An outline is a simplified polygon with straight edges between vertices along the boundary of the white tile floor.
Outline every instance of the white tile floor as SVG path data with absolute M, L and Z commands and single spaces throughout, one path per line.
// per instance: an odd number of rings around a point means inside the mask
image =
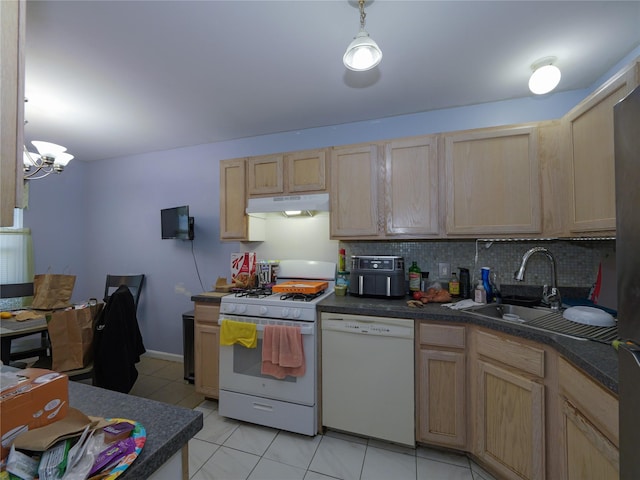
M 204 416 L 204 427 L 189 443 L 189 471 L 191 480 L 336 480 L 496 480 L 465 456 L 422 447 L 414 449 L 329 431 L 324 435 L 309 437 L 228 419 L 218 415 L 217 402 L 206 400 L 195 409 L 202 411 Z

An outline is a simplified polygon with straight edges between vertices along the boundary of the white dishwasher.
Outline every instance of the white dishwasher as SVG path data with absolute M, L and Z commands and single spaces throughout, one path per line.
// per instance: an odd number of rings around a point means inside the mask
M 322 345 L 322 424 L 326 427 L 415 447 L 414 365 L 414 320 L 321 312 Z

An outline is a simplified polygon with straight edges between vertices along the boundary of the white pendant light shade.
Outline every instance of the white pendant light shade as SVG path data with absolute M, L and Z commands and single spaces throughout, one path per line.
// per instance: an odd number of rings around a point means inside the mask
M 346 67 L 354 71 L 365 71 L 375 67 L 379 64 L 382 58 L 382 52 L 374 40 L 370 38 L 369 34 L 362 28 L 350 44 L 349 44 L 343 57 L 343 62 Z
M 65 152 L 66 153 L 61 153 L 56 156 L 55 160 L 54 165 L 62 166 L 63 167 L 67 165 L 74 157 L 74 156 Z
M 30 152 L 25 151 L 27 150 L 23 151 L 23 164 L 25 168 L 29 168 L 36 165 L 32 157 L 39 158 L 37 154 Z
M 50 157 L 54 158 L 67 150 L 66 147 L 61 146 L 53 143 L 41 141 L 32 141 L 31 143 L 35 146 L 39 154 L 43 157 Z
M 561 77 L 561 73 L 558 67 L 548 64 L 535 69 L 529 80 L 529 88 L 532 93 L 540 95 L 545 94 L 556 88 L 560 81 Z

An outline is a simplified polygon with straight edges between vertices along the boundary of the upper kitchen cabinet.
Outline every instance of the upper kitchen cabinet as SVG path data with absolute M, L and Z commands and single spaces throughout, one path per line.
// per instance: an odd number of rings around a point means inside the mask
M 0 1 L 0 20 L 2 27 L 0 34 L 0 63 L 2 67 L 0 86 L 0 164 L 2 174 L 0 178 L 0 226 L 13 226 L 13 210 L 15 206 L 19 205 L 22 194 L 22 156 L 24 113 L 24 50 L 26 14 L 26 4 L 24 0 L 18 1 Z
M 450 133 L 444 134 L 444 158 L 446 202 L 446 233 L 450 236 L 458 236 L 539 234 L 541 230 L 541 195 L 537 129 L 533 126 L 512 126 Z
M 382 176 L 379 171 L 381 162 L 377 161 L 379 149 L 377 145 L 360 145 L 358 146 L 336 147 L 331 151 L 330 169 L 331 173 L 331 202 L 330 229 L 332 238 L 351 238 L 355 239 L 374 238 L 378 237 L 379 228 L 378 181 Z
M 284 194 L 284 159 L 281 153 L 276 155 L 270 155 L 247 158 L 248 192 L 250 196 L 271 195 Z
M 246 171 L 245 158 L 220 161 L 220 240 L 226 240 L 243 241 L 252 239 L 251 223 L 249 217 L 245 214 L 246 200 Z M 250 219 L 255 221 L 260 221 L 260 219 Z
M 285 188 L 288 193 L 317 193 L 326 192 L 328 188 L 328 182 L 327 169 L 328 165 L 327 158 L 327 150 L 323 149 L 288 153 L 285 156 L 285 166 L 287 174 L 285 177 Z
M 615 231 L 615 191 L 613 109 L 614 105 L 628 94 L 638 83 L 638 64 L 634 64 L 611 79 L 563 117 L 564 138 L 566 143 L 564 156 L 570 168 L 568 231 L 572 233 Z
M 385 145 L 385 177 L 384 188 L 385 220 L 385 236 L 409 236 L 413 237 L 436 236 L 440 233 L 439 222 L 439 207 L 438 139 L 436 135 L 425 136 L 391 141 Z
M 248 193 L 250 197 L 261 196 L 269 196 L 300 193 L 318 193 L 327 191 L 327 171 L 326 150 L 321 149 L 270 155 L 247 158 Z

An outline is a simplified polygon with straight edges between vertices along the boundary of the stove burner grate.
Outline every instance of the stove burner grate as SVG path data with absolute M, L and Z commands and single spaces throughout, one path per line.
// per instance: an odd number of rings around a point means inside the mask
M 231 291 L 235 292 L 235 297 L 260 298 L 264 298 L 272 295 L 271 289 L 265 288 L 253 288 L 249 289 L 236 289 Z
M 307 302 L 311 301 L 319 297 L 324 294 L 324 290 L 311 294 L 297 293 L 291 292 L 293 293 L 286 293 L 280 296 L 280 300 L 289 300 Z

